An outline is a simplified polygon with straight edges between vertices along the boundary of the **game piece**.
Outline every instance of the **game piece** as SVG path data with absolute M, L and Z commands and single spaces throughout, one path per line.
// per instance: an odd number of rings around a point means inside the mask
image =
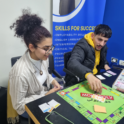
M 106 111 L 106 107 L 101 106 L 97 105 L 94 105 L 94 110 L 95 112 L 104 113 L 108 113 Z
M 63 86 L 60 86 L 60 89 L 63 89 Z

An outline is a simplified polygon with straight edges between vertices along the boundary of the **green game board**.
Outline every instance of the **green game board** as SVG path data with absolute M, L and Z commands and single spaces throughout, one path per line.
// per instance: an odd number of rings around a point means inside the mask
M 85 97 L 83 97 L 79 94 L 83 93 L 87 93 L 94 94 L 94 92 L 93 91 L 89 89 L 89 87 L 87 83 L 87 81 L 83 81 L 85 82 L 82 82 L 73 86 L 58 92 L 56 93 L 72 106 L 79 112 L 88 119 L 91 123 L 96 124 L 115 124 L 124 117 L 124 94 L 121 93 L 115 90 L 104 84 L 102 84 L 103 88 L 102 90 L 102 94 L 101 95 L 113 96 L 114 100 L 108 100 L 106 99 L 104 103 L 101 102 L 91 98 Z M 107 113 L 98 113 L 94 112 L 94 105 L 98 105 L 106 107 L 106 109 Z M 61 95 L 61 92 L 65 91 L 65 95 Z

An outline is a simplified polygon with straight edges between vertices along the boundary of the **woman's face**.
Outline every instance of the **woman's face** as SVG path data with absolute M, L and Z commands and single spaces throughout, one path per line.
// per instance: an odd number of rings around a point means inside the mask
M 52 46 L 52 38 L 46 38 L 40 43 L 38 43 L 36 48 L 35 49 L 33 45 L 33 50 L 32 47 L 31 49 L 29 44 L 29 47 L 29 48 L 31 52 L 30 53 L 32 58 L 36 60 L 41 60 L 39 59 L 43 60 L 47 60 L 47 58 L 48 58 L 51 53 L 52 55 L 52 50 L 50 50 Z

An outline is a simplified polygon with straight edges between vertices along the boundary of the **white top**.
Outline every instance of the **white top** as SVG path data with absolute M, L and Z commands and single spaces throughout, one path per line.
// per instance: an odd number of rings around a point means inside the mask
M 49 88 L 50 88 L 50 85 L 54 79 L 48 72 L 49 63 L 48 59 L 44 61 L 43 59 L 41 67 L 42 66 L 45 70 L 45 72 L 47 76 L 46 82 L 47 86 L 47 88 L 42 85 L 41 84 L 37 78 L 36 78 L 35 74 L 35 70 L 27 54 L 28 51 L 26 51 L 26 52 L 14 65 L 11 70 L 9 74 L 10 92 L 10 94 L 12 102 L 13 107 L 17 112 L 20 115 L 24 113 L 25 111 L 25 104 L 26 104 L 39 98 L 43 97 L 47 93 Z
M 29 52 L 27 52 L 27 54 L 29 58 L 32 63 L 32 66 L 33 64 L 35 71 L 36 69 L 35 75 L 38 80 L 39 81 L 41 85 L 46 81 L 47 75 L 45 71 L 45 69 L 42 65 L 41 67 L 42 63 L 42 61 L 40 60 L 36 60 L 32 59 Z M 43 73 L 41 76 L 40 71 L 40 69 Z

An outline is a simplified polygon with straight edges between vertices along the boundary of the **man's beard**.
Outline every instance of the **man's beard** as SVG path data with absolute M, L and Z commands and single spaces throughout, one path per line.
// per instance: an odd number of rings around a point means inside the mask
M 96 49 L 96 46 L 95 49 L 96 51 L 100 51 L 102 49 L 102 46 L 99 45 L 98 48 L 100 46 L 101 48 L 100 50 Z

